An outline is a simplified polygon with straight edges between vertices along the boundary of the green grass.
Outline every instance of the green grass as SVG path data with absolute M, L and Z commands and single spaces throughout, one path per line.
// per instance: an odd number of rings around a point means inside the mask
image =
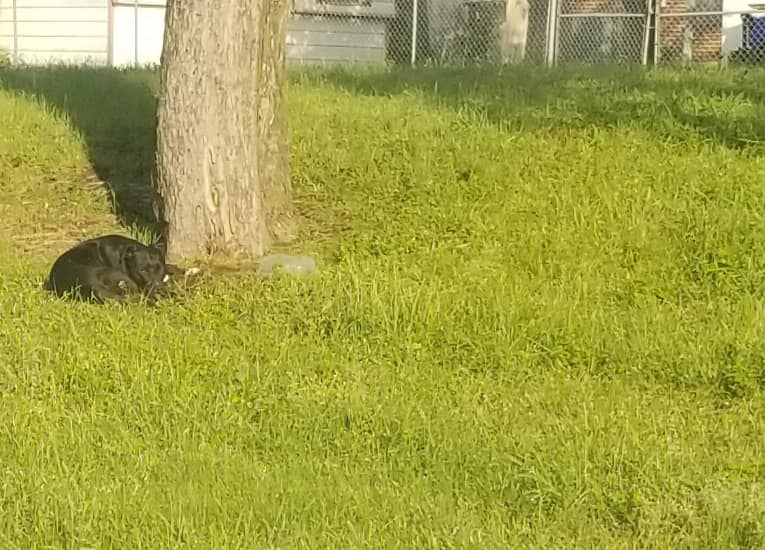
M 765 71 L 654 71 L 582 68 L 553 71 L 294 71 L 288 85 L 292 168 L 303 233 L 293 250 L 317 256 L 322 272 L 318 278 L 261 280 L 248 274 L 207 283 L 189 298 L 150 309 L 134 306 L 97 308 L 58 301 L 40 291 L 39 284 L 56 254 L 77 238 L 119 228 L 151 238 L 134 216 L 146 211 L 145 188 L 151 157 L 155 79 L 150 73 L 60 69 L 0 71 L 0 319 L 0 545 L 4 548 L 765 548 L 765 185 L 762 141 L 765 137 Z M 95 172 L 113 190 L 121 217 L 114 217 L 108 192 L 84 182 Z

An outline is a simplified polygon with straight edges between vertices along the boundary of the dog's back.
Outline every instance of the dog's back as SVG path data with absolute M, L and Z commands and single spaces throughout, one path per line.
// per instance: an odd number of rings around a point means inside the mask
M 103 262 L 98 253 L 98 242 L 94 238 L 77 244 L 59 256 L 52 265 L 49 275 L 45 283 L 45 289 L 54 292 L 60 296 L 74 289 L 79 283 L 84 270 L 95 267 L 104 266 Z

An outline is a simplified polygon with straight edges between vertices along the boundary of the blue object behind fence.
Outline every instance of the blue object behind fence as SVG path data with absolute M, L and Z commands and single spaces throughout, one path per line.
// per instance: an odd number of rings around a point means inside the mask
M 748 44 L 746 44 L 750 47 L 765 46 L 765 17 L 751 19 L 749 23 Z

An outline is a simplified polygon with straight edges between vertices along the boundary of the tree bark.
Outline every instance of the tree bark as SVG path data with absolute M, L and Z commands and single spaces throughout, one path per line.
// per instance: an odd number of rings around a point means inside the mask
M 166 20 L 157 111 L 156 162 L 153 180 L 156 213 L 167 241 L 169 261 L 206 258 L 253 259 L 263 255 L 271 243 L 290 241 L 294 235 L 288 163 L 288 126 L 282 91 L 288 0 L 168 0 L 166 11 Z

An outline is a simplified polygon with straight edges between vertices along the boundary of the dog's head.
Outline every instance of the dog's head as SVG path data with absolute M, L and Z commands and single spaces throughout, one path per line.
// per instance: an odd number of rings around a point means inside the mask
M 128 274 L 138 285 L 141 288 L 149 288 L 162 284 L 166 274 L 166 268 L 165 264 L 166 250 L 165 246 L 163 242 L 158 242 L 148 246 L 138 245 L 131 245 L 126 248 L 124 254 L 123 261 Z

